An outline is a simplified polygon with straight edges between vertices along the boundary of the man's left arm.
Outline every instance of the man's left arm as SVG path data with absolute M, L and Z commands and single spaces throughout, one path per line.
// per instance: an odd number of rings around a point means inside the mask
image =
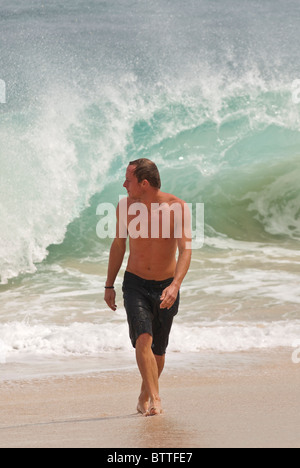
M 160 307 L 162 309 L 166 308 L 169 309 L 172 307 L 176 300 L 182 283 L 189 269 L 191 263 L 192 253 L 192 246 L 191 223 L 191 216 L 190 211 L 187 205 L 183 203 L 182 207 L 184 214 L 182 217 L 182 228 L 181 232 L 182 234 L 180 238 L 178 238 L 178 246 L 179 254 L 175 274 L 174 279 L 171 285 L 163 291 L 161 298 L 162 301 Z

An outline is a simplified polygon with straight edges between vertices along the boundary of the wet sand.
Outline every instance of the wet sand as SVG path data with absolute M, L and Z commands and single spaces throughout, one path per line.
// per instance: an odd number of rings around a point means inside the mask
M 244 353 L 245 365 L 227 369 L 205 369 L 199 370 L 167 369 L 161 380 L 161 394 L 165 411 L 162 416 L 147 418 L 137 414 L 135 410 L 140 382 L 140 377 L 136 371 L 109 372 L 104 373 L 0 382 L 0 448 L 11 447 L 49 448 L 53 447 L 152 448 L 277 447 L 300 447 L 300 365 L 292 364 L 290 351 L 281 351 L 268 358 L 248 365 L 252 353 Z

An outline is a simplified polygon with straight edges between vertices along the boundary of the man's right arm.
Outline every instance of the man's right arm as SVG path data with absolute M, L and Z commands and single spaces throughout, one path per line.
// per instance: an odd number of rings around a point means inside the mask
M 126 250 L 126 238 L 122 238 L 119 236 L 120 230 L 119 231 L 120 217 L 120 211 L 118 205 L 117 212 L 117 217 L 116 236 L 112 244 L 110 251 L 108 270 L 107 276 L 106 287 L 113 287 L 117 276 L 122 265 Z M 114 311 L 118 308 L 115 303 L 116 294 L 114 289 L 105 289 L 105 300 L 108 306 Z
M 114 286 L 114 283 L 122 264 L 126 250 L 126 240 L 120 239 L 115 239 L 111 247 L 110 251 L 108 271 L 106 285 L 108 287 Z

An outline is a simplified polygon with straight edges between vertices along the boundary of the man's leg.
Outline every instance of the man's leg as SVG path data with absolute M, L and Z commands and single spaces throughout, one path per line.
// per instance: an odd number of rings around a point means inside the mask
M 136 343 L 136 354 L 137 362 L 143 381 L 142 389 L 138 405 L 138 411 L 149 416 L 161 414 L 162 410 L 161 405 L 161 401 L 159 395 L 159 385 L 158 380 L 164 366 L 164 356 L 159 356 L 155 357 L 152 350 L 152 336 L 147 333 L 140 335 Z M 150 406 L 148 403 L 150 399 Z
M 149 409 L 150 396 L 146 388 L 146 386 L 144 380 L 143 380 L 141 388 L 141 392 L 139 397 L 137 409 L 139 413 L 146 414 Z M 165 363 L 165 355 L 161 356 L 154 355 L 157 364 L 158 370 L 158 377 L 159 379 L 163 371 Z

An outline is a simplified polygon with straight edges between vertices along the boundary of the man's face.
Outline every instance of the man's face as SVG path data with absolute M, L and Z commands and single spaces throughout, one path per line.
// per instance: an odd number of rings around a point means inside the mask
M 126 179 L 123 185 L 123 187 L 127 190 L 129 197 L 135 199 L 139 199 L 141 195 L 142 191 L 141 185 L 139 183 L 137 178 L 134 174 L 135 166 L 130 165 L 127 169 L 126 174 Z

